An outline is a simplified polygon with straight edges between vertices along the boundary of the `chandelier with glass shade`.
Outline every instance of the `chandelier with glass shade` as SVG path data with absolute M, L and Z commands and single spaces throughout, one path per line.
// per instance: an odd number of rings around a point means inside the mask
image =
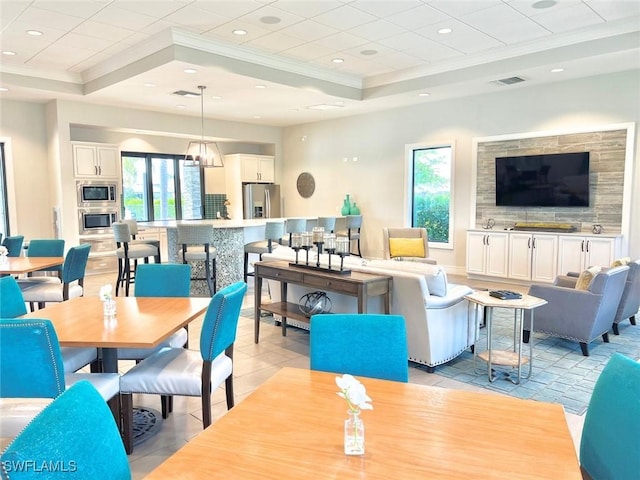
M 201 107 L 201 140 L 194 140 L 189 142 L 185 156 L 185 166 L 191 166 L 204 168 L 217 167 L 224 167 L 223 158 L 222 154 L 216 142 L 210 141 L 205 141 L 204 136 L 204 92 L 206 86 L 197 86 L 200 91 Z

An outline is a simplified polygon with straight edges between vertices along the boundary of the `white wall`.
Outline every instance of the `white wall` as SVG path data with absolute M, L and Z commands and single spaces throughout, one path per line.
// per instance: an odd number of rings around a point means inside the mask
M 286 202 L 285 213 L 289 216 L 336 214 L 345 194 L 349 193 L 358 204 L 364 217 L 363 228 L 363 251 L 367 256 L 382 257 L 382 227 L 403 225 L 405 144 L 451 142 L 455 144 L 454 231 L 454 251 L 433 249 L 431 253 L 442 264 L 462 273 L 465 265 L 465 233 L 471 222 L 469 210 L 472 200 L 472 139 L 476 137 L 524 132 L 545 131 L 632 122 L 640 122 L 640 72 L 634 71 L 523 88 L 500 87 L 500 92 L 438 102 L 433 100 L 410 107 L 371 114 L 285 128 L 283 171 L 280 181 Z M 637 213 L 640 200 L 640 169 L 634 168 L 632 204 L 636 213 L 631 215 L 630 255 L 640 258 L 640 219 Z M 303 199 L 296 191 L 296 176 L 305 171 L 313 173 L 316 183 L 316 192 L 308 199 Z M 343 162 L 343 157 L 358 156 L 358 162 Z M 634 162 L 640 157 L 636 144 Z
M 11 158 L 6 159 L 12 163 L 15 181 L 15 198 L 9 198 L 8 202 L 13 202 L 17 215 L 11 219 L 12 234 L 20 234 L 28 238 L 45 238 L 53 236 L 53 221 L 50 207 L 49 170 L 47 159 L 47 141 L 44 117 L 46 108 L 41 104 L 7 101 L 3 100 L 0 106 L 0 136 L 11 139 Z

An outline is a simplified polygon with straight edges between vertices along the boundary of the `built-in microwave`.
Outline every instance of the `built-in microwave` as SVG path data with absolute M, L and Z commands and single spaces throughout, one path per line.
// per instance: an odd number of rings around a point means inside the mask
M 82 180 L 84 181 L 77 181 L 77 198 L 79 207 L 106 207 L 115 205 L 119 203 L 118 192 L 118 187 L 116 182 Z
M 82 235 L 102 234 L 111 233 L 111 224 L 118 221 L 119 215 L 116 209 L 112 209 L 106 208 L 102 209 L 98 208 L 78 208 L 79 234 Z

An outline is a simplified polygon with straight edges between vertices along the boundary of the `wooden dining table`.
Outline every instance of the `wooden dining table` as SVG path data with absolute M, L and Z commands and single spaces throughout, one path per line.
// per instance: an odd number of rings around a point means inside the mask
M 212 299 L 204 297 L 114 297 L 116 304 L 116 316 L 108 319 L 104 317 L 102 301 L 96 296 L 85 296 L 49 305 L 45 308 L 27 314 L 22 318 L 43 318 L 51 321 L 55 329 L 60 345 L 67 347 L 96 347 L 102 350 L 103 372 L 117 372 L 117 348 L 154 348 L 174 333 L 187 325 L 206 310 Z
M 343 426 L 348 413 L 345 400 L 337 396 L 336 374 L 284 367 L 211 426 L 197 435 L 150 473 L 145 479 L 293 479 L 421 479 L 547 479 L 582 480 L 576 453 L 562 405 L 514 398 L 494 393 L 479 393 L 359 377 L 372 400 L 373 410 L 364 410 L 361 416 L 365 425 L 365 453 L 361 456 L 346 456 L 343 447 Z
M 6 261 L 0 262 L 0 275 L 18 275 L 32 272 L 64 264 L 64 257 L 31 257 L 19 256 L 17 257 L 6 257 Z

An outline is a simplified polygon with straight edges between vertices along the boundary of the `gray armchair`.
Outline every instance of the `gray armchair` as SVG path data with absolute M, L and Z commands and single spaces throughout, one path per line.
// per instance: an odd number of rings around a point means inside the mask
M 618 324 L 628 318 L 632 326 L 636 324 L 635 316 L 640 308 L 640 259 L 628 263 L 629 271 L 624 289 L 617 310 L 612 326 L 613 331 L 615 335 L 619 335 L 619 329 Z M 574 287 L 580 273 L 570 272 L 566 275 L 557 277 L 556 284 L 561 286 Z
M 547 304 L 535 309 L 533 331 L 542 333 L 579 342 L 584 356 L 589 356 L 588 344 L 600 335 L 604 342 L 608 342 L 608 332 L 612 326 L 625 285 L 629 270 L 629 266 L 621 266 L 602 271 L 595 276 L 587 290 L 581 290 L 555 285 L 531 285 L 528 294 L 547 300 Z M 528 344 L 531 328 L 531 311 L 526 311 L 525 316 L 524 334 L 523 341 Z

